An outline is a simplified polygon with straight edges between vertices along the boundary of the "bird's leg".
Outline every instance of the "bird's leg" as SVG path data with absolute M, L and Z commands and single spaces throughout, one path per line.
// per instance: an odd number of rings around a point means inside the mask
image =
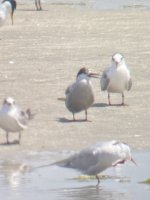
M 39 9 L 42 10 L 41 4 L 40 0 L 38 0 L 39 4 Z
M 37 11 L 38 9 L 38 5 L 37 0 L 35 0 L 35 4 Z
M 9 134 L 10 133 L 6 132 L 6 144 L 9 144 L 9 140 L 8 139 Z
M 97 186 L 99 186 L 100 180 L 99 176 L 97 175 L 96 174 L 96 178 L 98 182 L 97 181 Z
M 11 15 L 11 21 L 13 26 L 13 12 L 11 12 L 10 17 Z
M 110 93 L 108 93 L 108 101 L 109 105 L 111 105 L 110 98 Z
M 85 110 L 85 121 L 87 121 L 87 110 Z
M 124 103 L 124 93 L 122 93 L 122 105 L 126 105 Z
M 73 112 L 73 121 L 75 121 L 75 114 Z
M 19 135 L 18 140 L 18 144 L 20 144 L 21 138 L 21 132 L 19 132 L 19 133 L 18 137 Z

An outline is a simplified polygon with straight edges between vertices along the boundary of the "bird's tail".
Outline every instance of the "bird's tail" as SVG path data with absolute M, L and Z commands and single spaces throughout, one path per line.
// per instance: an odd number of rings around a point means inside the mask
M 31 109 L 29 107 L 26 111 L 26 113 L 28 117 L 29 120 L 32 120 L 34 118 L 35 114 L 31 112 Z
M 64 97 L 58 97 L 57 100 L 61 101 L 65 101 L 66 98 Z
M 42 169 L 40 168 L 45 168 L 53 166 L 57 165 L 56 166 L 67 168 L 73 168 L 71 165 L 72 158 L 67 158 L 59 161 L 55 161 L 57 162 L 42 165 L 34 167 L 31 169 L 30 170 L 31 172 L 35 170 Z

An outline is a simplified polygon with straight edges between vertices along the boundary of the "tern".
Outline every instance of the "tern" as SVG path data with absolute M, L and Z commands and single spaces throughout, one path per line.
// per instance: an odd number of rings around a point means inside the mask
M 112 56 L 112 63 L 110 67 L 106 68 L 103 72 L 102 76 L 100 80 L 101 90 L 103 91 L 107 90 L 108 94 L 108 101 L 110 106 L 111 104 L 110 97 L 110 93 L 121 93 L 122 95 L 122 101 L 121 105 L 125 105 L 124 100 L 124 92 L 125 90 L 129 91 L 131 89 L 132 85 L 132 80 L 130 74 L 130 72 L 125 62 L 124 56 L 122 54 L 118 53 L 117 53 Z
M 125 143 L 120 142 L 115 140 L 112 141 L 100 142 L 99 142 L 88 147 L 73 155 L 66 159 L 54 163 L 51 165 L 56 165 L 62 167 L 75 169 L 85 174 L 90 175 L 94 175 L 98 181 L 98 186 L 100 182 L 100 179 L 98 175 L 98 174 L 103 171 L 110 167 L 114 167 L 118 165 L 118 164 L 122 164 L 126 162 L 127 160 L 132 161 L 135 165 L 136 163 L 132 157 L 130 147 Z
M 27 109 L 26 112 L 22 111 L 16 104 L 14 99 L 11 97 L 7 97 L 4 101 L 2 107 L 0 111 L 0 128 L 1 128 L 6 131 L 6 143 L 9 144 L 9 132 L 18 132 L 19 134 L 19 138 L 18 142 L 20 145 L 21 135 L 22 130 L 26 129 L 27 128 L 27 124 L 29 120 L 33 118 L 33 113 L 32 115 L 30 109 Z
M 92 73 L 86 68 L 81 68 L 77 74 L 76 78 L 76 82 L 75 82 L 67 87 L 65 94 L 66 95 L 65 102 L 66 106 L 69 111 L 72 112 L 73 116 L 73 120 L 75 121 L 75 113 L 82 112 L 80 111 L 85 111 L 85 122 L 87 119 L 87 109 L 93 104 L 94 100 L 94 95 L 91 82 L 90 79 L 90 77 L 96 77 L 97 74 L 96 73 Z
M 13 25 L 13 19 L 14 11 L 16 8 L 17 3 L 16 2 L 15 0 L 3 0 L 0 5 L 0 26 L 2 26 L 6 20 L 7 19 L 7 15 L 10 14 L 12 23 Z
M 35 5 L 37 10 L 42 10 L 41 1 L 39 0 L 35 0 Z

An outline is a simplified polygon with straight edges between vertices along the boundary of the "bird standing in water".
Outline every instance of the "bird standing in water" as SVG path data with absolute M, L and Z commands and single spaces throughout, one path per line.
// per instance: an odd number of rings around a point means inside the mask
M 125 62 L 124 56 L 122 55 L 123 54 L 117 53 L 112 56 L 112 63 L 110 67 L 105 69 L 100 80 L 101 90 L 103 91 L 107 90 L 108 94 L 108 101 L 110 106 L 111 104 L 110 97 L 110 93 L 121 93 L 122 95 L 122 101 L 121 105 L 125 105 L 124 100 L 124 92 L 125 90 L 129 91 L 131 89 L 132 85 L 132 80 L 130 74 L 130 72 Z
M 26 112 L 22 111 L 15 103 L 15 100 L 11 97 L 9 97 L 5 99 L 4 100 L 2 107 L 0 111 L 0 128 L 1 128 L 6 131 L 6 143 L 9 144 L 9 132 L 19 132 L 19 138 L 18 142 L 20 145 L 21 135 L 22 130 L 26 129 L 27 128 L 27 124 L 29 120 L 33 118 L 33 113 L 32 115 L 30 109 L 27 109 Z
M 84 110 L 85 112 L 85 122 L 87 119 L 87 109 L 93 104 L 94 100 L 94 95 L 91 82 L 90 79 L 90 77 L 94 77 L 98 74 L 92 73 L 86 68 L 81 68 L 78 73 L 76 78 L 76 82 L 71 85 L 67 88 L 65 93 L 66 95 L 65 103 L 67 108 L 73 115 L 73 119 L 75 122 L 75 114 Z
M 99 185 L 100 181 L 98 174 L 103 171 L 110 167 L 114 167 L 118 165 L 118 164 L 122 164 L 126 162 L 127 160 L 131 161 L 136 164 L 131 155 L 131 151 L 129 146 L 125 143 L 120 142 L 115 140 L 111 141 L 101 142 L 99 142 L 90 146 L 71 156 L 70 157 L 52 164 L 52 165 L 56 165 L 62 167 L 68 168 L 72 168 L 82 172 L 83 173 L 89 175 L 95 175 L 98 181 Z
M 7 18 L 8 14 L 10 14 L 12 23 L 13 25 L 13 18 L 14 12 L 16 8 L 17 4 L 15 0 L 3 0 L 0 5 L 0 26 L 2 26 L 5 22 Z

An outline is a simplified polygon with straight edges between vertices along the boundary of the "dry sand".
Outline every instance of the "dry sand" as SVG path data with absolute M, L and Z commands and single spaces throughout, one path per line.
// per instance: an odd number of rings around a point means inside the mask
M 64 5 L 42 5 L 46 9 L 40 12 L 35 11 L 34 4 L 19 4 L 18 9 L 15 13 L 14 25 L 12 26 L 9 18 L 5 25 L 1 27 L 0 36 L 0 103 L 2 103 L 4 98 L 8 96 L 14 97 L 19 105 L 23 108 L 30 107 L 36 114 L 35 119 L 29 124 L 29 128 L 22 133 L 21 145 L 0 146 L 0 151 L 10 153 L 10 152 L 34 150 L 34 151 L 47 150 L 57 151 L 62 150 L 76 150 L 99 140 L 119 139 L 130 144 L 132 148 L 139 149 L 149 149 L 150 145 L 150 83 L 150 11 L 148 10 L 139 8 L 109 11 L 91 10 L 82 6 Z M 67 86 L 74 81 L 77 71 L 82 67 L 89 67 L 98 73 L 111 63 L 111 56 L 116 52 L 122 52 L 131 71 L 133 82 L 133 87 L 131 91 L 125 94 L 126 102 L 129 106 L 122 107 L 112 106 L 106 106 L 107 100 L 107 93 L 100 91 L 99 79 L 92 80 L 95 96 L 95 105 L 88 110 L 88 118 L 93 122 L 79 122 L 71 123 L 64 119 L 72 119 L 72 115 L 66 108 L 64 103 L 56 99 L 64 96 L 64 92 Z M 121 95 L 115 94 L 111 96 L 113 103 L 121 103 Z M 0 143 L 5 142 L 5 134 L 3 130 L 0 130 Z M 10 140 L 17 139 L 18 134 L 10 133 Z M 76 115 L 77 119 L 84 119 L 84 112 Z

